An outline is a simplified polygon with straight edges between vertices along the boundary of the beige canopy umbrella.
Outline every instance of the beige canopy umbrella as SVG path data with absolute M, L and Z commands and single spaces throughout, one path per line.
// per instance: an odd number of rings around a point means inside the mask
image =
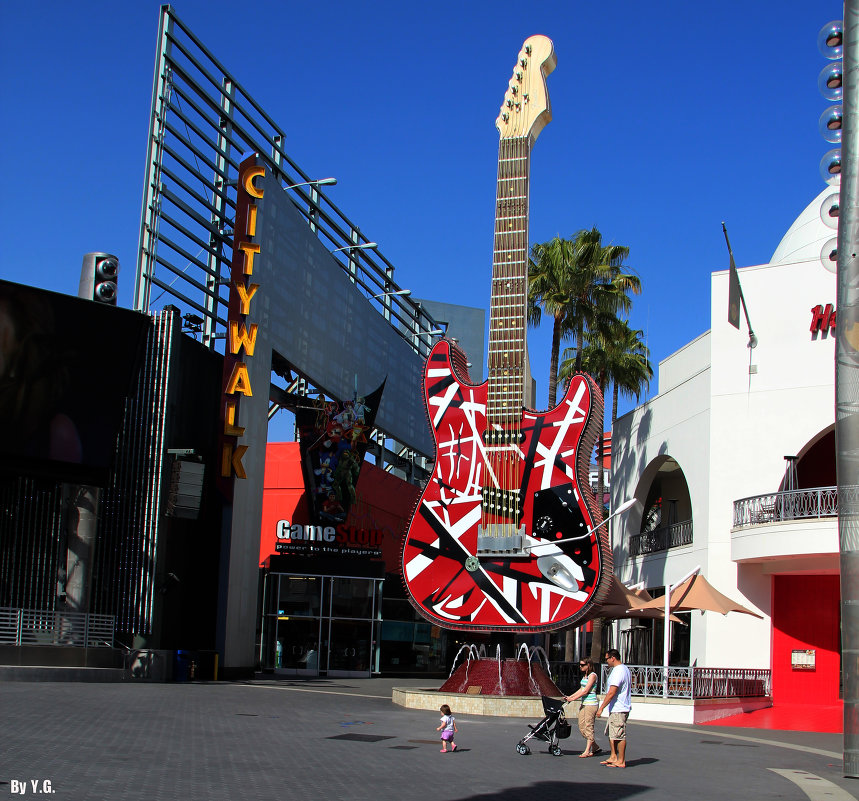
M 717 590 L 700 574 L 696 573 L 672 588 L 668 605 L 672 612 L 684 612 L 698 610 L 714 611 L 725 615 L 729 612 L 738 612 L 762 618 L 759 614 L 732 600 Z M 666 600 L 663 596 L 645 602 L 636 608 L 641 609 L 660 609 L 664 612 Z
M 641 608 L 648 609 L 662 609 L 665 616 L 670 612 L 684 612 L 697 610 L 706 611 L 715 611 L 725 615 L 729 612 L 739 612 L 761 618 L 762 616 L 735 602 L 715 589 L 700 573 L 700 565 L 675 584 L 667 587 L 665 596 L 646 601 Z M 663 638 L 663 666 L 665 670 L 663 678 L 663 695 L 667 698 L 668 691 L 669 633 L 668 629 Z
M 621 582 L 616 576 L 612 575 L 609 593 L 604 601 L 594 607 L 592 616 L 613 619 L 644 618 L 653 619 L 663 619 L 665 612 L 661 607 L 657 608 L 645 607 L 646 603 L 653 599 L 645 589 L 632 590 Z M 672 614 L 669 619 L 684 626 L 685 624 L 681 619 Z

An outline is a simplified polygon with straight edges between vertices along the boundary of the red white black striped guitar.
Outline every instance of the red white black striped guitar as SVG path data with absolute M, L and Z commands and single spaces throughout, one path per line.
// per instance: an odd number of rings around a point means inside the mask
M 601 510 L 587 481 L 590 455 L 602 430 L 603 402 L 600 390 L 587 375 L 575 375 L 562 402 L 545 414 L 525 409 L 528 243 L 528 195 L 531 146 L 552 116 L 544 79 L 557 65 L 552 42 L 544 36 L 532 36 L 523 44 L 496 124 L 500 134 L 487 382 L 476 386 L 469 381 L 465 354 L 450 340 L 439 341 L 429 355 L 424 376 L 425 403 L 435 439 L 436 457 L 433 473 L 421 497 L 404 542 L 402 564 L 404 582 L 413 605 L 427 619 L 445 628 L 478 631 L 549 631 L 585 620 L 595 597 L 605 593 L 611 573 L 611 554 L 604 528 L 592 531 L 602 521 Z

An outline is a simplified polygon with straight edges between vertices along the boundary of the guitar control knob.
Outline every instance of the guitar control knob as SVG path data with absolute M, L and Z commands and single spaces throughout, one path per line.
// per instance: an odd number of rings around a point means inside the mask
M 469 556 L 466 560 L 464 564 L 466 570 L 470 572 L 474 572 L 479 569 L 480 564 L 479 559 L 475 556 Z
M 535 526 L 535 533 L 542 537 L 547 537 L 549 534 L 553 526 L 553 519 L 549 516 L 544 516 L 539 518 Z

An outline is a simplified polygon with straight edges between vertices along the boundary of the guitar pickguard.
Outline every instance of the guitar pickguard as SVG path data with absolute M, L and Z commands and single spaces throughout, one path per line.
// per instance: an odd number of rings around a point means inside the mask
M 436 344 L 427 362 L 424 381 L 425 400 L 436 446 L 435 468 L 422 494 L 403 544 L 402 575 L 412 603 L 425 618 L 446 628 L 480 631 L 516 630 L 533 632 L 557 629 L 586 619 L 594 598 L 604 591 L 603 578 L 611 575 L 611 554 L 604 528 L 587 533 L 603 519 L 588 481 L 589 457 L 602 430 L 602 396 L 594 381 L 584 374 L 575 375 L 562 402 L 545 414 L 523 410 L 516 425 L 486 428 L 487 384 L 473 385 L 459 378 L 452 365 L 453 345 L 445 340 Z M 478 548 L 478 532 L 493 534 L 496 527 L 514 536 L 522 533 L 522 550 L 513 554 L 494 554 Z M 516 511 L 500 518 L 484 500 L 487 493 L 500 493 L 504 503 L 511 498 L 518 503 Z M 499 458 L 491 458 L 492 449 L 503 449 L 504 475 L 499 475 Z M 579 537 L 556 545 L 553 541 Z

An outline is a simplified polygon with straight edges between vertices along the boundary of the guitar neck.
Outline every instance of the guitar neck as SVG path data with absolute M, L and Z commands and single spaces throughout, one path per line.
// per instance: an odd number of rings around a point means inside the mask
M 499 147 L 498 171 L 488 358 L 488 390 L 487 421 L 491 424 L 500 424 L 519 417 L 523 405 L 526 374 L 526 306 L 528 286 L 528 251 L 529 247 L 528 224 L 531 136 L 501 139 Z

